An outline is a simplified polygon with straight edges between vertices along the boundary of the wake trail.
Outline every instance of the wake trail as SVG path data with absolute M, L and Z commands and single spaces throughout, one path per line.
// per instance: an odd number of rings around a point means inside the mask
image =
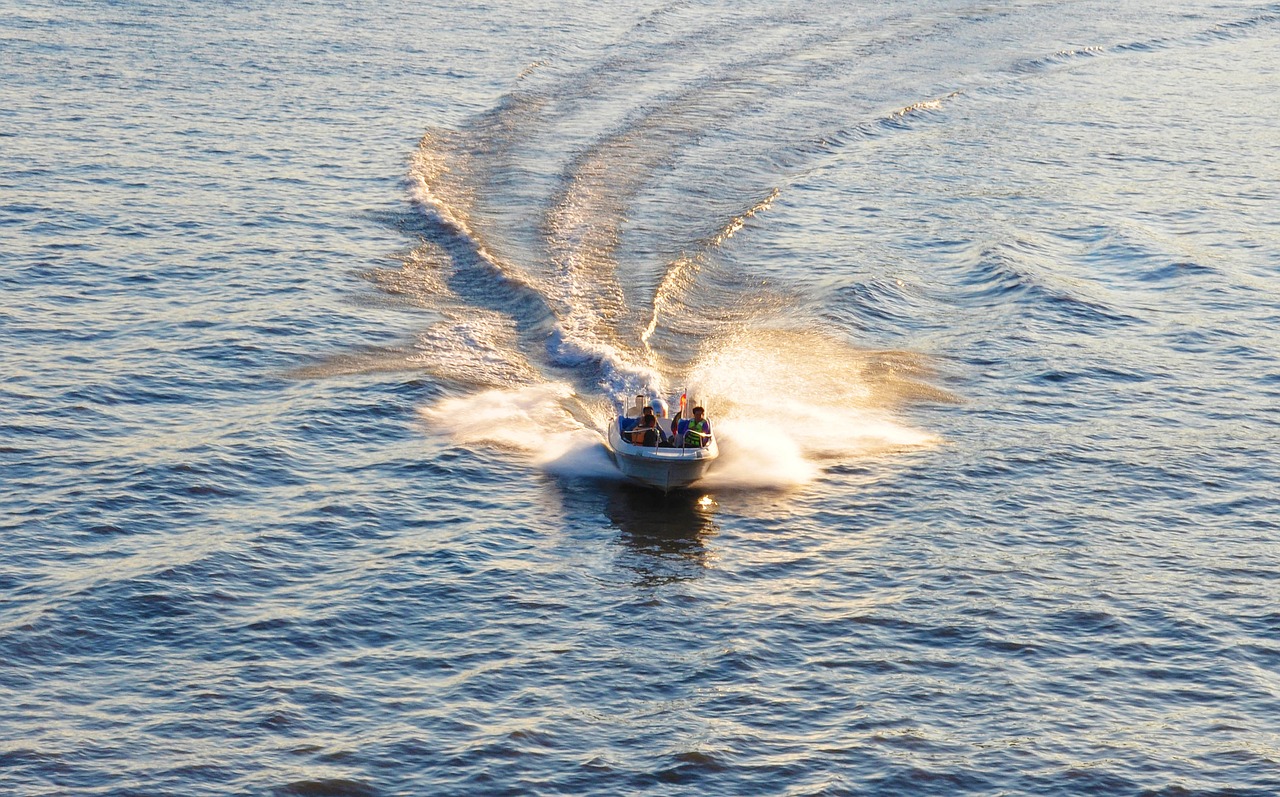
M 845 64 L 877 41 L 855 49 L 846 46 L 859 31 L 830 27 L 796 36 L 794 31 L 764 26 L 778 40 L 743 57 L 714 62 L 702 74 L 679 79 L 676 89 L 633 105 L 613 128 L 576 150 L 550 185 L 540 222 L 524 240 L 501 227 L 513 200 L 543 184 L 529 179 L 531 158 L 546 163 L 538 145 L 581 122 L 591 109 L 604 107 L 626 86 L 682 50 L 707 49 L 693 33 L 615 54 L 599 66 L 564 77 L 549 63 L 537 63 L 519 76 L 519 87 L 457 131 L 429 130 L 423 137 L 411 167 L 412 194 L 430 222 L 414 268 L 384 283 L 416 283 L 419 294 L 433 296 L 443 319 L 418 344 L 420 360 L 471 374 L 471 384 L 486 385 L 478 376 L 488 366 L 495 374 L 491 390 L 476 395 L 539 428 L 551 424 L 584 386 L 616 401 L 639 390 L 663 394 L 671 358 L 660 344 L 682 335 L 683 362 L 725 402 L 727 430 L 742 422 L 750 402 L 708 377 L 707 352 L 723 358 L 722 340 L 732 328 L 744 333 L 759 306 L 723 295 L 715 302 L 702 301 L 709 289 L 731 293 L 741 281 L 711 287 L 703 276 L 723 245 L 778 199 L 781 186 L 759 191 L 702 238 L 685 245 L 680 256 L 659 265 L 650 296 L 642 299 L 646 281 L 621 270 L 619 245 L 636 198 L 653 189 L 659 177 L 701 147 L 711 131 L 730 127 L 748 111 L 765 109 L 815 78 L 841 69 L 822 56 L 832 50 L 847 50 Z M 429 416 L 459 439 L 477 439 L 475 429 L 453 427 L 453 411 Z M 893 112 L 881 123 L 890 125 L 933 109 L 926 101 Z M 591 423 L 570 412 L 569 428 L 591 432 Z M 542 385 L 578 385 L 578 389 L 541 390 L 535 373 L 545 374 Z M 488 440 L 493 444 L 518 447 L 519 434 Z M 541 441 L 537 451 L 578 448 Z M 758 151 L 742 153 L 759 162 Z M 591 436 L 572 435 L 579 444 Z
M 655 173 L 669 166 L 710 130 L 729 123 L 746 108 L 760 105 L 787 87 L 760 85 L 760 69 L 830 44 L 842 35 L 841 30 L 829 30 L 729 63 L 625 121 L 616 131 L 600 138 L 576 155 L 565 170 L 561 189 L 553 197 L 544 221 L 545 237 L 554 269 L 547 282 L 556 289 L 555 301 L 560 308 L 561 356 L 576 360 L 595 353 L 612 373 L 606 387 L 620 397 L 629 394 L 638 382 L 651 389 L 662 386 L 652 378 L 660 363 L 650 344 L 656 319 L 682 272 L 694 272 L 703 258 L 695 255 L 666 270 L 650 301 L 640 301 L 623 281 L 616 254 L 625 220 L 635 198 L 653 185 Z M 704 246 L 717 246 L 773 200 L 769 198 L 734 216 Z M 614 368 L 620 362 L 631 362 L 630 367 Z
M 639 336 L 651 362 L 658 357 L 651 344 L 651 340 L 663 316 L 677 314 L 686 317 L 692 314 L 694 308 L 692 302 L 685 300 L 684 296 L 697 281 L 698 274 L 707 264 L 715 251 L 744 227 L 751 218 L 767 210 L 778 197 L 780 190 L 774 187 L 766 197 L 754 203 L 731 219 L 691 254 L 686 253 L 669 263 L 654 294 L 649 322 Z

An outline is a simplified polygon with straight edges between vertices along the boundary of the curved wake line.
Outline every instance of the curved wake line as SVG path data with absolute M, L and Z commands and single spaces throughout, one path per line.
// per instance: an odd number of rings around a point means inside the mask
M 650 346 L 650 340 L 657 328 L 662 314 L 674 296 L 686 288 L 706 262 L 713 252 L 744 227 L 749 219 L 769 208 L 780 194 L 780 189 L 774 187 L 767 196 L 733 218 L 714 235 L 706 241 L 700 251 L 691 256 L 683 256 L 669 264 L 653 297 L 651 318 L 639 337 L 651 362 L 654 354 Z
M 640 303 L 627 301 L 615 256 L 628 208 L 640 192 L 652 184 L 653 173 L 698 139 L 715 120 L 729 119 L 746 105 L 759 104 L 784 87 L 769 87 L 760 95 L 755 77 L 761 68 L 839 39 L 841 31 L 836 30 L 789 41 L 744 59 L 720 65 L 718 69 L 623 120 L 620 128 L 599 138 L 572 159 L 561 178 L 563 187 L 554 195 L 545 217 L 546 241 L 554 271 L 549 283 L 560 290 L 559 298 L 567 310 L 560 318 L 565 340 L 591 341 L 580 344 L 585 350 L 626 348 L 617 339 L 618 327 Z M 739 229 L 747 218 L 767 206 L 777 194 L 776 189 L 768 199 L 731 220 L 706 246 L 714 248 Z M 639 332 L 642 356 L 650 372 L 656 360 L 649 341 L 661 312 L 657 309 Z M 661 304 L 662 286 L 651 304 Z M 669 267 L 662 282 L 673 279 Z M 691 115 L 700 122 L 695 126 L 687 122 Z
M 500 311 L 508 315 L 517 327 L 523 319 L 526 326 L 538 326 L 540 321 L 526 317 L 531 305 L 537 305 L 539 315 L 554 320 L 549 335 L 544 338 L 547 361 L 552 366 L 577 369 L 589 364 L 595 366 L 600 386 L 618 400 L 638 388 L 653 390 L 661 388 L 661 379 L 652 368 L 630 362 L 620 347 L 598 339 L 580 327 L 576 309 L 584 304 L 574 300 L 574 292 L 560 298 L 561 311 L 557 313 L 550 304 L 557 292 L 510 261 L 493 253 L 482 235 L 471 224 L 462 199 L 452 199 L 436 189 L 449 171 L 442 143 L 429 132 L 422 139 L 411 170 L 412 196 L 420 208 L 450 234 L 452 243 L 462 245 L 463 252 L 443 241 L 438 244 L 451 254 L 483 267 L 487 274 L 517 294 L 497 303 Z M 451 337 L 465 344 L 472 339 L 464 330 Z M 528 371 L 518 363 L 509 373 L 522 376 Z M 448 278 L 441 278 L 437 290 L 447 290 Z M 452 277 L 458 279 L 456 261 Z M 466 319 L 471 327 L 473 319 Z
M 469 223 L 466 212 L 438 191 L 436 186 L 450 169 L 439 151 L 439 142 L 429 133 L 423 136 L 411 167 L 412 195 L 419 207 L 432 216 L 443 226 L 465 241 L 474 257 L 489 267 L 494 276 L 536 291 L 545 296 L 536 280 L 513 263 L 493 253 L 483 238 Z

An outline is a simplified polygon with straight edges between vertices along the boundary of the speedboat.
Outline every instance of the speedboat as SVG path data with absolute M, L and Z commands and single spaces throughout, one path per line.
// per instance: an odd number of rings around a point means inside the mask
M 684 413 L 685 402 L 682 397 L 681 408 L 676 417 L 674 435 L 666 436 L 672 430 L 666 402 L 660 399 L 649 400 L 642 394 L 637 396 L 634 404 L 622 412 L 609 423 L 607 444 L 612 457 L 620 471 L 632 480 L 667 492 L 672 489 L 686 487 L 702 478 L 720 453 L 713 434 L 695 435 L 703 438 L 701 446 L 685 445 L 689 422 Z M 636 429 L 646 408 L 653 410 L 661 430 L 657 435 L 651 429 L 646 437 L 645 429 Z

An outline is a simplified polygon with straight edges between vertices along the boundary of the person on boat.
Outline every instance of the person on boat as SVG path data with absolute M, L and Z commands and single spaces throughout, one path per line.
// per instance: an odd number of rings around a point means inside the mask
M 685 447 L 702 447 L 707 445 L 711 438 L 711 424 L 705 417 L 704 407 L 698 406 L 692 409 L 693 417 L 689 422 L 684 437 L 683 443 Z
M 631 432 L 633 444 L 648 446 L 658 446 L 662 439 L 662 432 L 652 408 L 645 406 L 641 417 Z
M 660 398 L 654 398 L 649 405 L 657 419 L 656 429 L 658 436 L 657 445 L 663 447 L 671 447 L 676 444 L 675 420 L 672 421 L 672 429 L 669 434 L 664 425 L 668 417 L 669 409 L 668 403 Z

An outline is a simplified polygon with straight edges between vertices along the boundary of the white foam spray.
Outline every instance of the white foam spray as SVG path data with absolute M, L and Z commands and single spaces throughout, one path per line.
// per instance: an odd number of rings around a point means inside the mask
M 868 352 L 820 335 L 776 330 L 757 330 L 736 336 L 709 350 L 694 369 L 690 379 L 699 400 L 706 405 L 723 454 L 707 480 L 708 486 L 755 488 L 800 486 L 820 476 L 824 464 L 939 443 L 937 436 L 907 426 L 891 414 L 893 409 L 913 397 L 943 398 L 946 394 L 919 381 L 927 371 L 920 358 L 900 353 Z
M 594 428 L 593 409 L 577 402 L 572 388 L 562 383 L 543 383 L 524 387 L 493 389 L 470 395 L 445 399 L 419 411 L 430 430 L 443 435 L 453 444 L 491 446 L 504 449 L 545 471 L 559 475 L 601 478 L 621 478 L 606 451 L 601 434 Z
M 822 336 L 775 330 L 757 330 L 730 338 L 707 352 L 691 374 L 691 398 L 707 407 L 722 455 L 703 483 L 708 487 L 733 489 L 794 488 L 817 479 L 828 464 L 938 443 L 938 437 L 907 425 L 893 416 L 893 409 L 914 398 L 946 400 L 948 395 L 920 380 L 928 372 L 920 357 L 901 352 L 864 351 Z M 456 445 L 500 447 L 551 474 L 609 479 L 621 479 L 605 448 L 601 431 L 612 417 L 608 400 L 585 401 L 565 383 L 538 384 L 498 388 L 442 401 L 420 411 L 429 428 Z

